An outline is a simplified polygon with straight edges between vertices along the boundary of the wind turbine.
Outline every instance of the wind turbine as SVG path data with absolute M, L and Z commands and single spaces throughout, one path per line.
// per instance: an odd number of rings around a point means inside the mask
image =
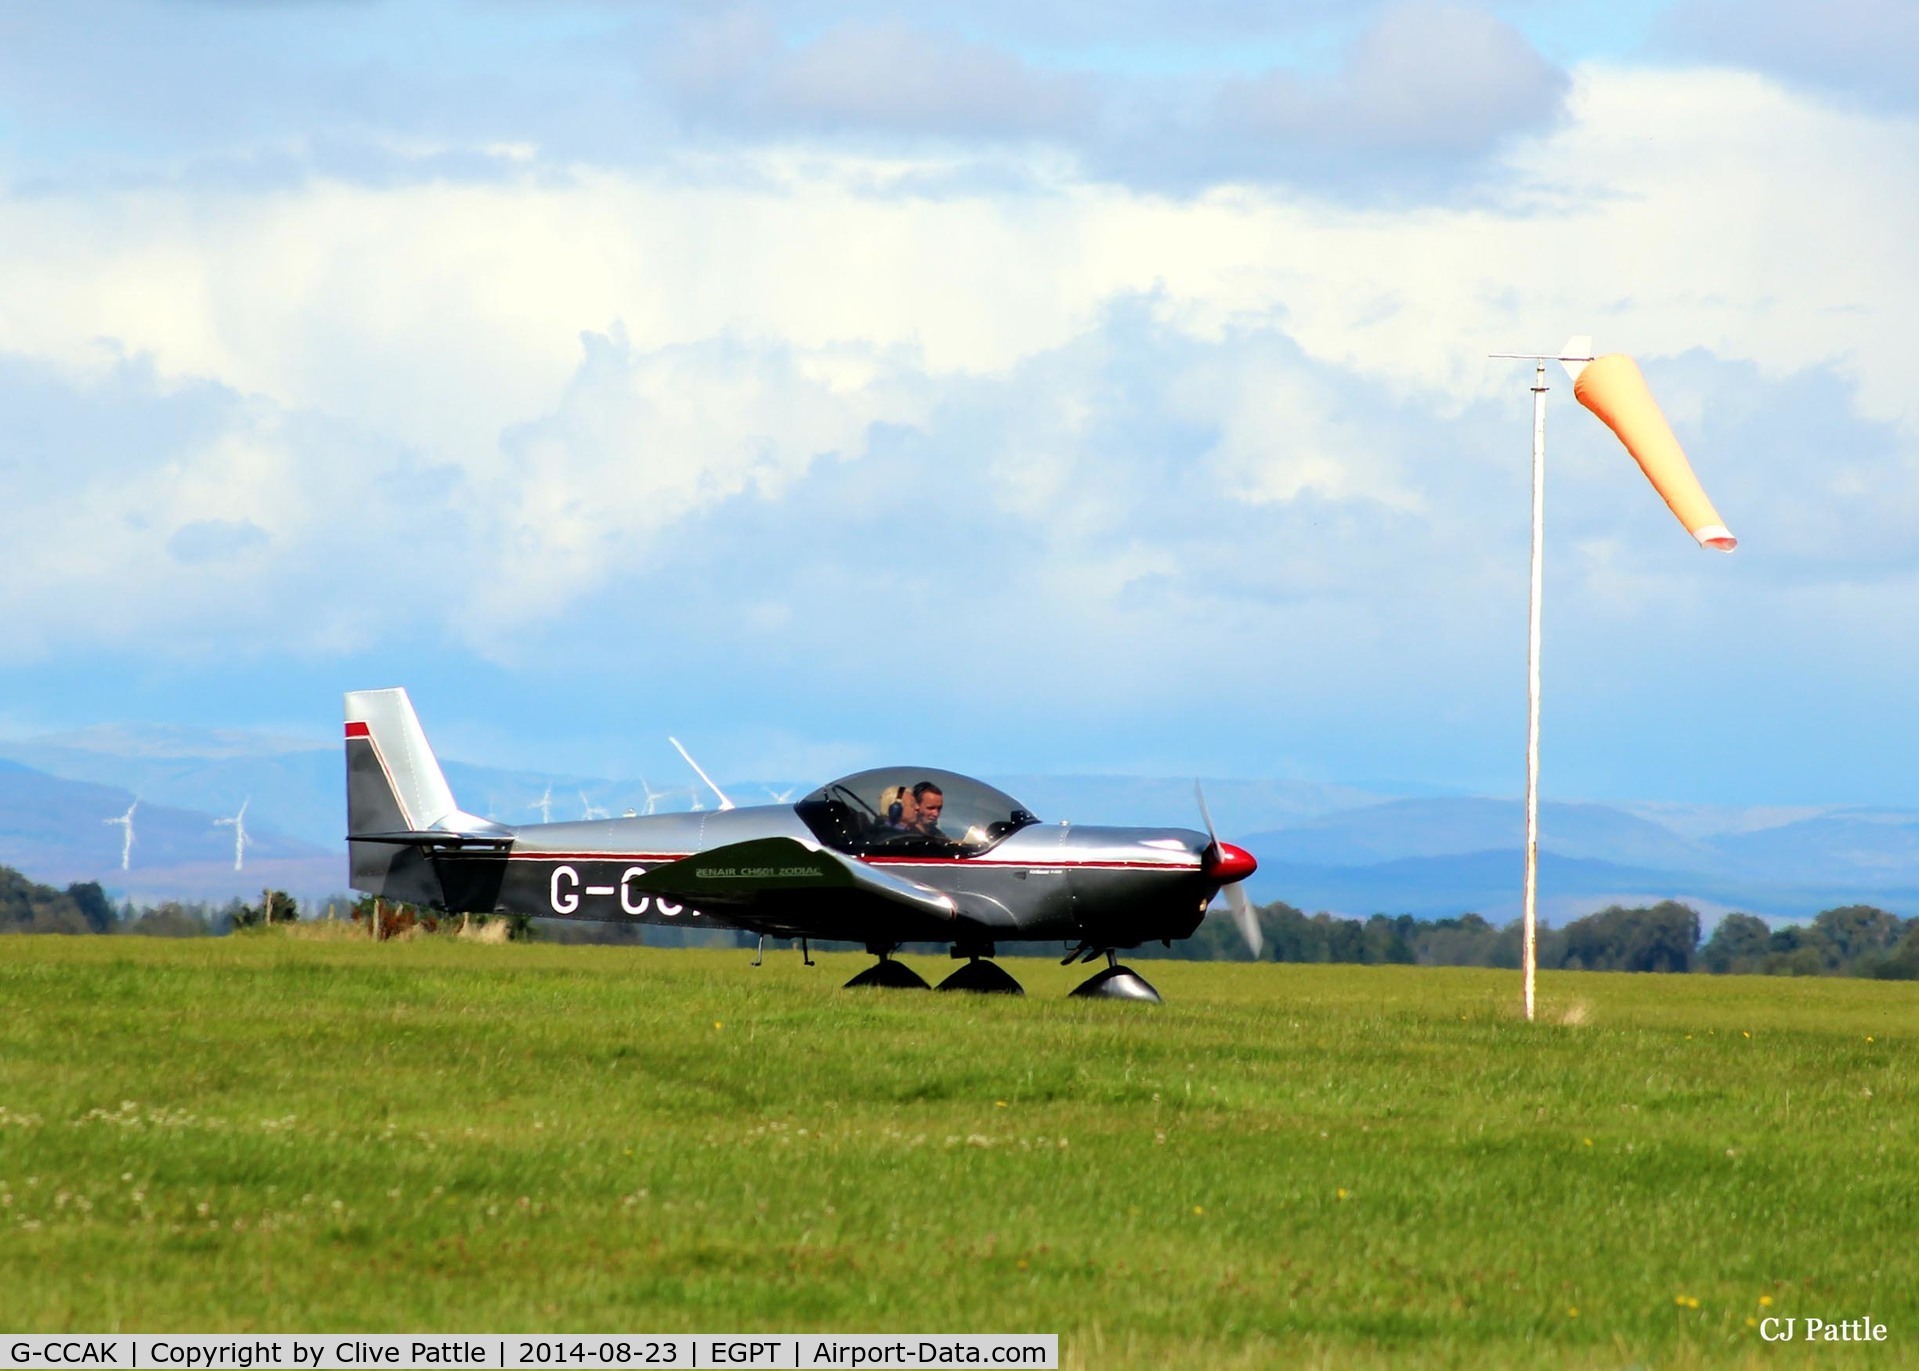
M 549 782 L 539 800 L 528 805 L 528 808 L 538 808 L 542 817 L 541 821 L 543 824 L 551 822 L 551 800 L 552 784 Z
M 235 861 L 234 868 L 237 872 L 243 869 L 243 859 L 244 847 L 248 841 L 244 826 L 244 815 L 250 801 L 250 796 L 245 799 L 236 815 L 229 818 L 219 818 L 214 821 L 215 826 L 233 826 L 235 830 Z
M 583 806 L 585 820 L 589 821 L 599 818 L 605 818 L 610 817 L 610 811 L 594 807 L 582 788 L 578 793 Z
M 683 745 L 675 738 L 669 735 L 669 741 L 699 777 L 713 792 L 720 801 L 719 810 L 724 811 L 735 808 L 734 804 L 690 755 Z M 696 794 L 694 810 L 702 809 Z
M 769 786 L 762 786 L 775 803 L 780 804 L 787 803 L 792 795 L 797 790 L 798 786 L 790 787 L 783 791 L 776 791 Z
M 123 815 L 103 820 L 104 824 L 121 826 L 124 831 L 122 859 L 122 870 L 130 870 L 130 854 L 135 841 L 133 822 L 133 816 L 139 802 L 136 798 Z
M 654 792 L 645 778 L 641 776 L 640 781 L 646 797 L 643 811 L 644 815 L 651 815 L 655 813 L 656 804 L 658 800 L 667 798 L 668 792 Z

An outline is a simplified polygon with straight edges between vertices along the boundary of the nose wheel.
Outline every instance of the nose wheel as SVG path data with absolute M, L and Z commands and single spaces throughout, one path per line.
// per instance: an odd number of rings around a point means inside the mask
M 1161 1004 L 1162 998 L 1154 987 L 1130 967 L 1119 964 L 1116 952 L 1112 949 L 1086 948 L 1084 960 L 1089 960 L 1103 949 L 1108 965 L 1070 992 L 1071 997 L 1101 998 Z M 1065 960 L 1069 962 L 1081 955 L 1077 952 Z

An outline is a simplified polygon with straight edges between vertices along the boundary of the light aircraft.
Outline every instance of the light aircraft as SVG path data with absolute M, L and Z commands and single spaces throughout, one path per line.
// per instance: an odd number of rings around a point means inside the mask
M 891 956 L 906 942 L 946 943 L 961 966 L 941 982 L 940 989 L 1023 994 L 1018 982 L 992 959 L 1000 943 L 1043 941 L 1073 943 L 1062 964 L 1105 956 L 1108 965 L 1074 991 L 1075 995 L 1158 1001 L 1155 988 L 1117 959 L 1117 949 L 1189 937 L 1222 890 L 1257 956 L 1258 924 L 1240 883 L 1257 869 L 1252 855 L 1235 846 L 1207 831 L 1045 824 L 1008 795 L 976 779 L 929 767 L 882 767 L 831 780 L 794 803 L 510 826 L 459 810 L 404 689 L 349 692 L 345 697 L 348 842 L 353 887 L 369 894 L 448 910 L 743 930 L 764 937 L 860 942 L 878 960 L 847 985 L 926 988 L 926 980 Z

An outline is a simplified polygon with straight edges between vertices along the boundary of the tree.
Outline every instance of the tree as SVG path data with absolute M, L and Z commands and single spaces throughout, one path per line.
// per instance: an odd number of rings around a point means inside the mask
M 14 869 L 0 866 L 0 931 L 19 932 L 81 934 L 97 931 L 69 891 L 65 892 L 30 881 Z
M 70 884 L 65 892 L 80 912 L 92 932 L 101 933 L 110 931 L 117 921 L 114 908 L 100 884 L 90 881 Z
M 1701 951 L 1701 959 L 1707 969 L 1716 974 L 1751 974 L 1760 970 L 1771 944 L 1771 928 L 1763 919 L 1744 913 L 1729 913 L 1722 919 Z
M 258 927 L 270 924 L 281 924 L 297 921 L 299 914 L 296 901 L 284 891 L 268 890 L 262 892 L 262 902 L 256 906 L 237 904 L 228 912 L 233 929 Z
M 1863 960 L 1883 958 L 1898 943 L 1905 930 L 1905 921 L 1886 911 L 1867 905 L 1851 905 L 1824 910 L 1813 919 L 1813 926 L 1824 939 L 1828 969 L 1854 971 Z
M 1419 923 L 1415 935 L 1416 960 L 1423 965 L 1458 966 L 1491 966 L 1500 932 L 1477 913 L 1468 913 L 1458 918 L 1442 918 L 1429 924 Z
M 1769 950 L 1761 968 L 1767 975 L 1818 975 L 1824 970 L 1830 959 L 1823 931 L 1811 926 L 1789 926 L 1774 931 L 1769 940 Z
M 1570 969 L 1613 970 L 1642 972 L 1689 972 L 1700 935 L 1698 914 L 1688 906 L 1671 900 L 1648 907 L 1627 908 L 1615 905 L 1566 925 L 1564 963 Z
M 1873 963 L 1869 973 L 1880 979 L 1919 980 L 1919 918 L 1907 921 L 1905 934 L 1888 956 Z
M 122 922 L 126 931 L 135 935 L 168 937 L 195 937 L 210 936 L 214 931 L 204 905 L 192 905 L 170 901 L 148 909 L 136 916 L 129 914 Z

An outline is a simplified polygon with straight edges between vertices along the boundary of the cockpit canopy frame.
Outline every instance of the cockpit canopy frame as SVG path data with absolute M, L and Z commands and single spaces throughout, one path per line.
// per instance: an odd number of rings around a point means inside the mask
M 990 850 L 1008 835 L 1040 821 L 1013 797 L 979 780 L 954 772 L 932 767 L 890 766 L 861 771 L 826 783 L 797 802 L 793 809 L 823 845 L 853 856 L 918 857 L 973 857 Z M 928 787 L 940 793 L 937 824 L 916 823 Z

